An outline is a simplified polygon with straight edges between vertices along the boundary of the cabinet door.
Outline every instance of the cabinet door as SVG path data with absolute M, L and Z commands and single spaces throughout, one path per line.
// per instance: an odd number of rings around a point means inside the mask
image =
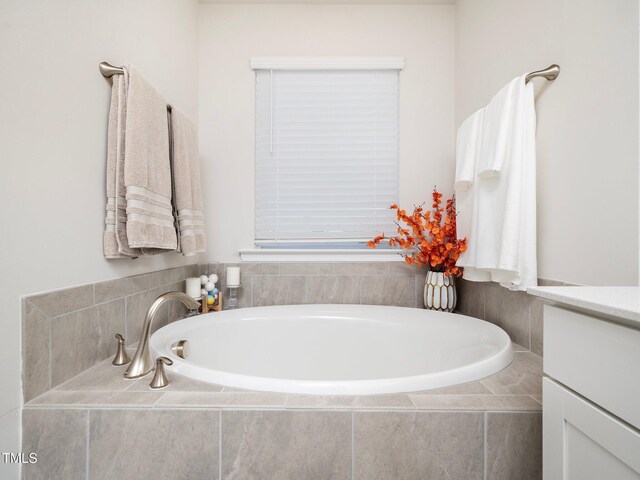
M 548 480 L 640 480 L 640 432 L 624 423 L 593 404 L 548 378 L 543 378 L 543 479 Z

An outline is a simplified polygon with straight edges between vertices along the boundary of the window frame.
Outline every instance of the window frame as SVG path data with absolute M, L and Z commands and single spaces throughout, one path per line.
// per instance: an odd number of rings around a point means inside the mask
M 360 242 L 354 242 L 353 248 L 341 248 L 331 247 L 332 243 L 349 243 L 339 239 L 330 239 L 320 242 L 289 242 L 285 240 L 279 243 L 300 243 L 300 247 L 284 248 L 280 246 L 268 247 L 269 241 L 260 240 L 256 238 L 257 231 L 254 223 L 254 244 L 252 249 L 247 249 L 240 252 L 243 261 L 293 261 L 297 260 L 314 261 L 339 261 L 343 260 L 352 261 L 386 261 L 401 260 L 395 249 L 369 249 L 365 247 L 359 248 L 355 246 Z M 252 70 L 397 70 L 399 74 L 404 67 L 404 58 L 400 57 L 252 57 L 250 63 Z M 257 217 L 254 211 L 254 222 Z M 398 196 L 400 191 L 398 183 Z M 400 136 L 398 130 L 398 141 Z

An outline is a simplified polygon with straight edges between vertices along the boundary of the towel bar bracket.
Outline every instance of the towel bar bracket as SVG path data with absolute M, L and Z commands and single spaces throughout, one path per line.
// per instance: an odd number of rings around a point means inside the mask
M 538 77 L 542 77 L 549 81 L 555 80 L 559 76 L 560 72 L 560 68 L 558 64 L 553 64 L 548 67 L 544 69 L 536 71 L 531 72 L 525 76 L 525 83 L 528 83 L 532 79 Z
M 114 66 L 106 62 L 100 62 L 99 67 L 100 72 L 105 78 L 109 78 L 115 75 L 123 74 L 124 72 L 123 68 Z

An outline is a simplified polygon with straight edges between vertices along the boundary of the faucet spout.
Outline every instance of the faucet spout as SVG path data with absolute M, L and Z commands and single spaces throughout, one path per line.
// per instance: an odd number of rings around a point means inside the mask
M 189 309 L 193 311 L 200 307 L 200 303 L 184 293 L 175 291 L 176 292 L 168 292 L 161 295 L 152 303 L 147 312 L 144 321 L 141 337 L 134 357 L 124 374 L 125 378 L 131 379 L 141 377 L 149 373 L 154 368 L 154 364 L 149 347 L 149 343 L 151 328 L 155 317 L 158 311 L 163 304 L 174 299 L 180 301 Z

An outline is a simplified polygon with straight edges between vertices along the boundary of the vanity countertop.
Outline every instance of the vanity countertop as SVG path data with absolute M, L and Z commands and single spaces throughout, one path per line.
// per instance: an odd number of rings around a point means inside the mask
M 541 298 L 550 303 L 560 304 L 612 318 L 640 329 L 640 287 L 633 286 L 629 287 L 613 286 L 555 286 L 553 287 L 532 287 L 527 289 L 527 293 Z

